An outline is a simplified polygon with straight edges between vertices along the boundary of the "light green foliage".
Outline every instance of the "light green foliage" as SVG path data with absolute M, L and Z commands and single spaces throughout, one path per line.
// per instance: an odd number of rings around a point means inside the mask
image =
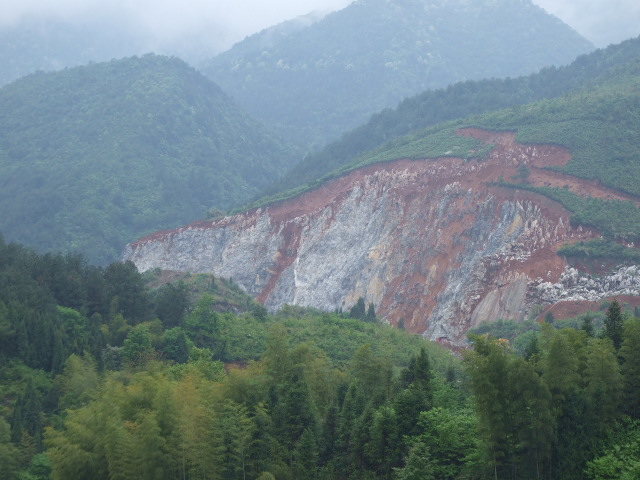
M 70 408 L 76 408 L 85 404 L 94 397 L 99 381 L 99 379 L 96 362 L 87 352 L 81 357 L 74 354 L 70 355 L 65 363 L 62 374 L 56 377 L 55 382 L 59 389 L 60 398 L 58 402 L 59 407 L 63 409 Z
M 588 480 L 631 480 L 640 478 L 640 426 L 637 421 L 624 424 L 618 425 L 613 437 L 611 444 L 603 455 L 599 456 L 588 463 L 586 471 Z
M 452 480 L 459 477 L 464 469 L 469 457 L 477 448 L 475 436 L 468 433 L 476 431 L 478 421 L 472 411 L 466 410 L 456 411 L 451 409 L 439 407 L 420 413 L 419 420 L 420 434 L 411 438 L 409 451 L 405 466 L 400 469 L 396 470 L 396 478 L 401 479 L 417 479 L 430 478 L 444 480 Z
M 404 467 L 395 469 L 393 478 L 396 480 L 436 480 L 442 478 L 448 478 L 436 476 L 436 472 L 437 468 L 430 452 L 431 444 L 425 442 L 420 439 L 415 439 L 411 446 Z
M 3 474 L 7 480 L 15 480 L 17 476 L 19 456 L 19 451 L 15 444 L 11 442 L 11 426 L 4 419 L 0 417 L 0 465 L 2 465 Z
M 151 334 L 147 325 L 141 324 L 132 329 L 125 340 L 122 353 L 123 358 L 130 366 L 142 366 L 151 359 L 154 353 Z

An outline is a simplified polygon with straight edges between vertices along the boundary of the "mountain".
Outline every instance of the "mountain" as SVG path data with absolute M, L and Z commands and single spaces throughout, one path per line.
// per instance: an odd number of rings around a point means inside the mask
M 182 61 L 174 58 L 147 55 L 25 77 L 0 89 L 0 208 L 4 213 L 0 219 L 0 230 L 9 241 L 18 241 L 39 250 L 81 251 L 93 262 L 103 264 L 115 259 L 126 242 L 148 232 L 181 224 L 187 219 L 201 218 L 210 207 L 226 208 L 253 196 L 279 177 L 292 162 L 295 151 L 246 114 L 216 85 Z
M 523 75 L 547 66 L 564 64 L 593 49 L 591 44 L 562 22 L 527 0 L 438 0 L 431 2 L 416 0 L 360 0 L 337 12 L 332 13 L 303 29 L 268 29 L 246 39 L 203 65 L 202 70 L 234 97 L 252 114 L 277 128 L 284 137 L 307 145 L 320 146 L 366 121 L 370 115 L 427 89 L 441 88 L 457 81 Z
M 299 189 L 315 185 L 324 177 L 347 166 L 353 159 L 395 138 L 450 120 L 560 96 L 580 88 L 585 88 L 617 75 L 617 69 L 640 58 L 640 36 L 581 56 L 568 65 L 560 67 L 546 67 L 536 73 L 516 78 L 493 79 L 459 82 L 438 90 L 429 90 L 404 100 L 395 109 L 386 109 L 373 115 L 367 123 L 343 134 L 340 139 L 333 142 L 316 152 L 309 154 L 277 183 L 270 186 L 257 203 L 264 202 L 264 197 L 277 197 L 292 189 Z
M 374 303 L 377 314 L 426 336 L 460 346 L 468 329 L 484 321 L 528 318 L 543 307 L 564 301 L 585 302 L 621 295 L 640 295 L 640 250 L 627 247 L 640 241 L 640 200 L 638 154 L 640 123 L 640 61 L 636 59 L 618 67 L 593 84 L 557 98 L 437 125 L 391 142 L 361 156 L 328 181 L 305 193 L 213 222 L 198 222 L 172 231 L 155 233 L 128 246 L 122 258 L 134 261 L 140 270 L 155 268 L 208 272 L 229 276 L 273 310 L 287 304 L 307 305 L 329 310 L 351 308 L 360 296 Z

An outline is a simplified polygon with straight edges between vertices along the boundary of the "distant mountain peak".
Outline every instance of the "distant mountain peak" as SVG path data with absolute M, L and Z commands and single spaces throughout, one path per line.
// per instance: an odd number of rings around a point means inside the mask
M 274 127 L 290 140 L 317 147 L 362 123 L 373 113 L 394 106 L 404 98 L 432 88 L 440 88 L 461 80 L 517 76 L 533 72 L 545 66 L 567 64 L 578 55 L 593 50 L 593 45 L 569 27 L 528 0 L 478 0 L 443 0 L 427 2 L 415 0 L 359 0 L 305 27 L 269 29 L 246 39 L 203 65 L 202 70 L 233 96 L 251 113 Z

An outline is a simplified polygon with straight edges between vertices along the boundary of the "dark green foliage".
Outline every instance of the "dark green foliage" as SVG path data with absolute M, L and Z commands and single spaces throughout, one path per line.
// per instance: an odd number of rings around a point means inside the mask
M 226 209 L 245 201 L 279 177 L 293 160 L 295 153 L 237 107 L 216 85 L 180 60 L 151 55 L 68 69 L 54 73 L 42 73 L 31 75 L 0 89 L 0 206 L 5 213 L 0 221 L 0 229 L 10 240 L 22 242 L 41 251 L 81 251 L 93 262 L 104 265 L 117 259 L 125 244 L 152 231 L 172 227 L 203 217 L 211 205 Z
M 185 331 L 197 347 L 209 349 L 218 356 L 222 353 L 224 346 L 219 337 L 219 316 L 217 312 L 213 311 L 212 306 L 213 301 L 210 295 L 204 294 L 201 298 L 193 310 L 185 319 L 184 327 Z
M 349 313 L 349 317 L 355 319 L 362 320 L 366 320 L 366 312 L 365 301 L 363 297 L 359 297 L 357 303 L 351 309 Z
M 318 447 L 315 430 L 307 427 L 303 432 L 299 440 L 296 445 L 293 455 L 292 469 L 296 479 L 305 480 L 312 480 L 317 479 L 319 459 Z
M 167 360 L 172 360 L 178 363 L 186 363 L 189 358 L 189 346 L 187 341 L 187 337 L 184 331 L 181 327 L 173 327 L 175 328 L 165 330 L 163 339 L 164 341 L 163 352 Z
M 616 427 L 611 443 L 602 454 L 589 462 L 586 471 L 586 478 L 593 480 L 632 480 L 640 477 L 640 426 L 637 421 L 625 422 L 615 426 Z
M 623 408 L 626 414 L 636 419 L 640 418 L 640 319 L 635 317 L 625 319 L 623 327 L 623 339 L 619 354 L 622 360 L 621 371 L 623 375 Z
M 636 262 L 640 261 L 640 251 L 635 248 L 631 248 L 614 241 L 603 239 L 594 239 L 594 240 L 575 242 L 577 243 L 563 245 L 558 251 L 559 254 L 570 258 L 575 257 L 587 257 L 607 260 L 608 259 L 614 259 L 624 261 Z
M 623 419 L 621 410 L 635 416 L 637 319 L 626 319 L 618 359 L 610 338 L 595 338 L 576 328 L 561 328 L 563 319 L 530 333 L 526 356 L 518 356 L 507 341 L 475 336 L 473 352 L 466 354 L 464 373 L 454 357 L 422 339 L 387 326 L 291 306 L 258 320 L 250 311 L 236 315 L 214 311 L 221 300 L 205 293 L 186 316 L 183 327 L 166 328 L 159 319 L 128 325 L 122 314 L 90 313 L 83 289 L 59 297 L 79 309 L 57 304 L 46 283 L 30 282 L 30 266 L 41 258 L 28 250 L 1 243 L 0 337 L 5 348 L 15 343 L 13 313 L 27 299 L 38 308 L 51 304 L 60 345 L 51 351 L 62 359 L 59 371 L 29 368 L 18 352 L 28 356 L 35 338 L 26 332 L 21 349 L 3 350 L 0 366 L 0 458 L 6 478 L 49 478 L 57 479 L 114 478 L 184 479 L 191 478 L 293 478 L 450 479 L 465 478 L 544 479 L 605 478 L 612 470 L 626 480 L 637 472 L 636 425 Z M 122 348 L 109 345 L 100 353 L 115 352 L 123 361 L 119 371 L 109 371 L 110 361 L 104 359 L 102 372 L 90 354 L 74 351 L 90 344 L 92 322 L 102 331 L 126 330 Z M 212 357 L 232 354 L 243 367 L 224 366 Z M 134 272 L 124 267 L 124 279 L 132 285 L 139 284 Z M 142 318 L 153 314 L 146 289 L 137 290 L 149 309 Z M 504 321 L 497 327 L 508 333 L 515 331 Z M 46 455 L 39 455 L 43 429 Z M 38 327 L 43 316 L 36 316 L 31 325 Z M 104 278 L 105 270 L 97 268 L 95 276 Z M 615 302 L 609 302 L 606 311 L 615 310 Z
M 111 263 L 105 270 L 104 275 L 106 286 L 107 298 L 111 299 L 112 305 L 116 305 L 115 312 L 112 308 L 111 314 L 121 313 L 132 325 L 148 319 L 150 308 L 148 296 L 144 282 L 134 263 L 130 261 L 122 263 Z
M 611 340 L 615 349 L 619 350 L 622 344 L 623 324 L 624 320 L 620 304 L 615 298 L 608 307 L 604 322 L 604 328 L 603 335 Z
M 584 331 L 589 337 L 593 337 L 594 335 L 594 331 L 593 320 L 591 316 L 587 314 L 583 317 L 582 322 L 580 326 L 580 329 Z
M 186 284 L 180 281 L 180 282 L 166 284 L 155 291 L 153 300 L 155 305 L 155 314 L 163 323 L 166 329 L 182 326 L 187 309 L 189 305 L 188 288 Z
M 375 308 L 374 304 L 370 301 L 365 318 L 366 321 L 374 323 L 377 322 L 377 317 L 375 312 Z
M 498 478 L 537 478 L 549 463 L 553 438 L 553 416 L 551 408 L 551 394 L 548 387 L 535 370 L 532 364 L 512 354 L 504 341 L 491 340 L 481 337 L 473 337 L 474 349 L 466 358 L 477 407 L 481 439 L 486 460 Z

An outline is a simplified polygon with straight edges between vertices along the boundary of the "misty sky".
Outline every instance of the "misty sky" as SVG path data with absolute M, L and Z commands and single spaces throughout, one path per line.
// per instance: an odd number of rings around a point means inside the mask
M 220 48 L 227 48 L 244 37 L 279 22 L 314 11 L 332 11 L 346 6 L 351 0 L 122 0 L 22 0 L 5 3 L 0 11 L 0 27 L 9 25 L 29 14 L 49 15 L 71 21 L 119 21 L 137 29 L 143 34 L 155 39 L 171 40 L 206 36 Z M 640 34 L 640 0 L 532 0 L 537 4 L 560 18 L 594 43 L 599 48 Z

